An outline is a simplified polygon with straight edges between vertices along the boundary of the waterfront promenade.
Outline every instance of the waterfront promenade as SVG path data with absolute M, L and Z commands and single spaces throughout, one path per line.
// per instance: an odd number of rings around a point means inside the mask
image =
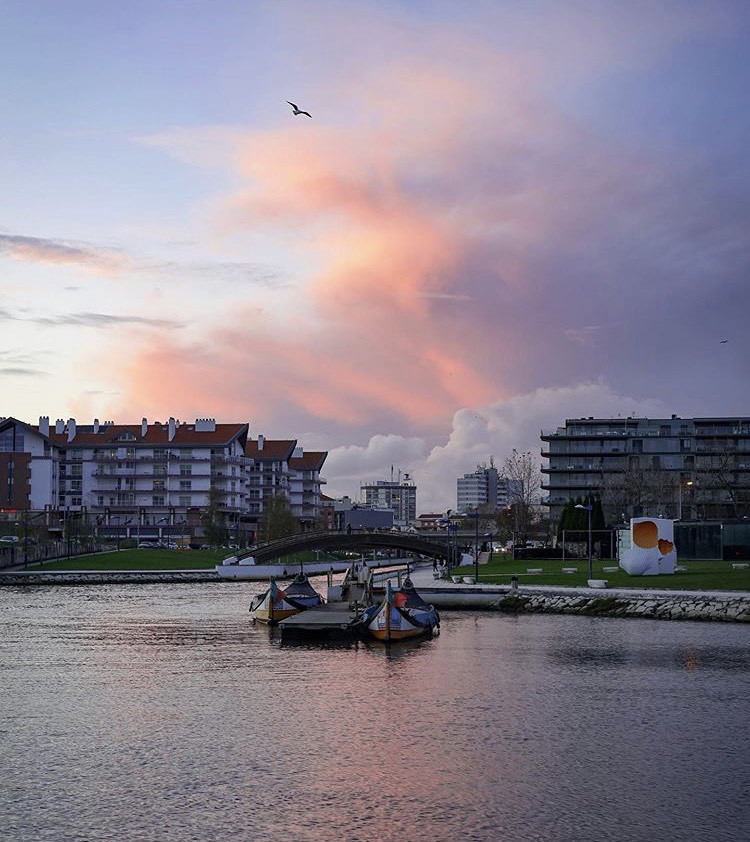
M 481 610 L 508 613 L 553 613 L 677 620 L 693 620 L 750 623 L 750 592 L 713 590 L 707 591 L 637 588 L 598 588 L 521 584 L 516 589 L 507 585 L 457 583 L 444 579 L 434 579 L 431 565 L 419 565 L 411 569 L 411 579 L 425 599 L 441 610 Z M 185 584 L 220 583 L 247 586 L 254 583 L 221 579 L 213 570 L 186 570 L 163 571 L 113 570 L 75 571 L 15 570 L 0 572 L 0 587 L 67 586 L 174 583 Z

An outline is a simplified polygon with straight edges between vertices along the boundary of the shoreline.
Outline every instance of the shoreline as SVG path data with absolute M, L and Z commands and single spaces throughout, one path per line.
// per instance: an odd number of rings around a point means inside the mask
M 472 610 L 495 611 L 508 614 L 543 613 L 577 614 L 587 616 L 750 623 L 750 593 L 742 591 L 694 591 L 654 589 L 599 589 L 537 585 L 522 585 L 515 589 L 508 586 L 473 584 L 457 584 L 431 578 L 431 570 L 413 570 L 412 580 L 424 599 L 442 610 Z M 0 571 L 0 587 L 37 587 L 82 586 L 116 584 L 191 584 L 202 583 L 247 584 L 246 580 L 221 578 L 214 570 L 192 570 L 163 571 Z

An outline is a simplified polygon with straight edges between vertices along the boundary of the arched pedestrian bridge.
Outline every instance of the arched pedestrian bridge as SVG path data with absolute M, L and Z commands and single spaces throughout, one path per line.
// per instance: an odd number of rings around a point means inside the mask
M 283 557 L 306 550 L 343 551 L 363 552 L 374 550 L 399 550 L 411 554 L 418 554 L 438 559 L 443 559 L 450 565 L 456 552 L 448 537 L 426 537 L 410 533 L 400 533 L 387 530 L 376 530 L 358 531 L 348 532 L 307 532 L 285 537 L 251 547 L 236 554 L 239 559 L 252 556 L 257 564 L 266 564 Z

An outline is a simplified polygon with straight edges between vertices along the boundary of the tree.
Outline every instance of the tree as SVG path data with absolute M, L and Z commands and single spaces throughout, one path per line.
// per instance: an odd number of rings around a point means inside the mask
M 206 540 L 210 544 L 220 545 L 226 542 L 226 533 L 225 514 L 222 510 L 223 498 L 223 493 L 215 486 L 211 486 L 208 495 L 208 507 L 200 514 L 200 520 Z
M 601 503 L 605 521 L 609 523 L 619 522 L 631 517 L 651 516 L 653 517 L 666 516 L 673 512 L 676 517 L 677 499 L 677 488 L 673 475 L 662 468 L 636 461 L 632 461 L 628 468 L 621 474 L 608 474 L 604 476 L 601 491 Z
M 495 513 L 494 522 L 494 527 L 499 543 L 506 544 L 512 540 L 514 528 L 514 518 L 511 506 L 499 510 Z
M 258 542 L 265 542 L 296 534 L 300 531 L 300 523 L 294 515 L 287 499 L 280 495 L 274 495 L 264 500 L 263 513 L 258 526 Z
M 537 502 L 538 494 L 541 484 L 541 473 L 539 464 L 529 451 L 520 453 L 514 448 L 512 454 L 504 461 L 503 474 L 509 479 L 509 495 L 514 515 L 514 530 L 516 537 L 525 542 L 532 522 L 532 505 Z
M 701 484 L 707 491 L 710 496 L 726 506 L 725 510 L 728 515 L 736 519 L 740 517 L 740 508 L 742 504 L 739 479 L 739 466 L 736 451 L 729 450 L 719 453 L 713 453 L 701 459 L 699 465 L 702 473 Z

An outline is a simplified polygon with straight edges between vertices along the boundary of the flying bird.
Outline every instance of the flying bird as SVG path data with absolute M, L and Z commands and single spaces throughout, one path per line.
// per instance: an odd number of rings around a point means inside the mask
M 728 342 L 728 340 L 724 339 L 726 340 L 722 340 L 721 339 L 720 344 L 727 344 Z
M 297 105 L 289 101 L 287 101 L 292 107 L 294 116 L 305 115 L 311 118 L 312 115 L 309 112 L 299 109 Z

